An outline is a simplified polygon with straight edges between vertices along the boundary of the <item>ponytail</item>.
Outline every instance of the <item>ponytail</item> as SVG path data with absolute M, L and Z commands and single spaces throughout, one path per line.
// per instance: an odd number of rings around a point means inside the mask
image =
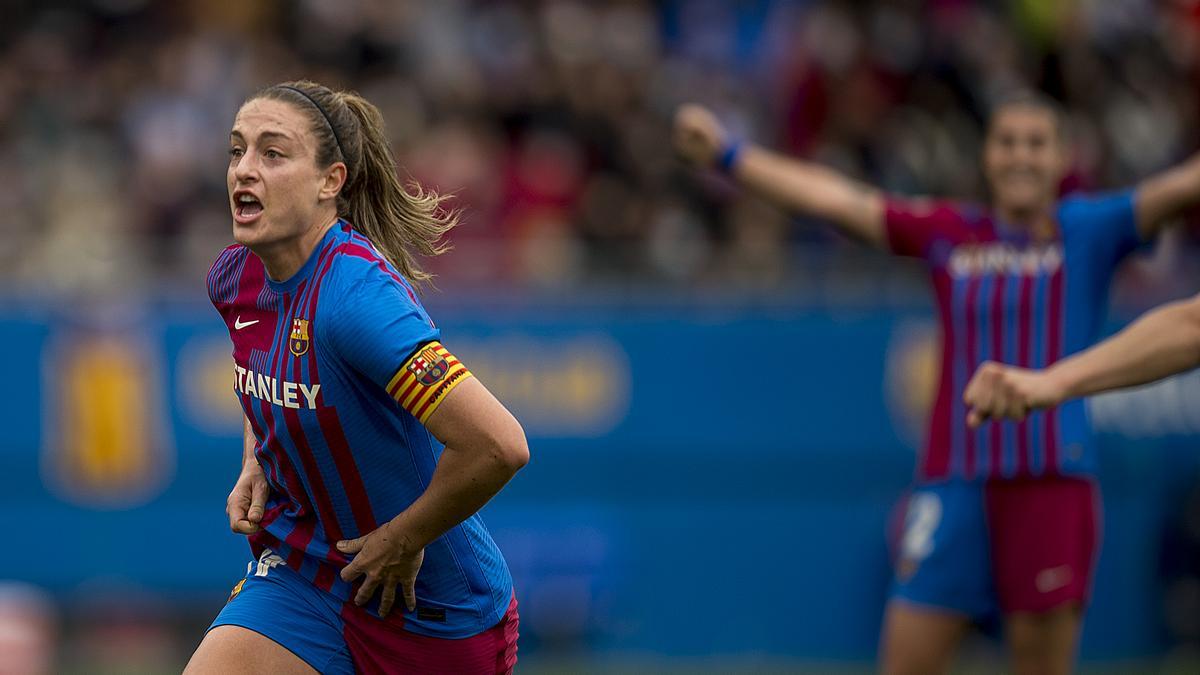
M 305 80 L 278 84 L 263 90 L 253 97 L 287 101 L 306 112 L 318 143 L 317 162 L 322 168 L 340 160 L 347 165 L 347 178 L 337 199 L 337 214 L 368 238 L 380 253 L 407 279 L 416 284 L 429 281 L 433 276 L 419 267 L 417 256 L 437 256 L 450 249 L 450 243 L 443 241 L 444 234 L 458 224 L 458 212 L 442 205 L 449 197 L 423 188 L 414 181 L 406 189 L 397 178 L 397 166 L 386 136 L 383 117 L 377 107 L 356 93 L 343 91 L 335 92 L 320 84 Z
M 342 92 L 337 95 L 358 121 L 361 143 L 361 155 L 354 182 L 344 188 L 339 198 L 339 213 L 368 238 L 402 275 L 414 282 L 426 282 L 432 275 L 419 268 L 415 253 L 426 256 L 438 256 L 451 247 L 442 237 L 458 223 L 458 212 L 443 208 L 442 203 L 450 197 L 424 189 L 414 180 L 406 190 L 398 180 L 396 163 L 389 146 L 381 113 L 376 106 L 355 93 Z

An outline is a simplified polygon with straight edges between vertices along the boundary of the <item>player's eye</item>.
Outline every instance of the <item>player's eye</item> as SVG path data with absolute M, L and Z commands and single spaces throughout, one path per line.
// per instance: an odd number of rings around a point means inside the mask
M 231 158 L 240 158 L 244 153 L 244 149 L 235 146 L 230 148 L 229 148 L 228 152 Z
M 269 159 L 278 159 L 284 156 L 278 151 L 274 149 L 269 149 L 263 154 Z

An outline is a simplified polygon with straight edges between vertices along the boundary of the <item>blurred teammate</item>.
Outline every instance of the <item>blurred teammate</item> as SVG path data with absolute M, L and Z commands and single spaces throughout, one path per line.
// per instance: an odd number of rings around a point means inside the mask
M 1150 311 L 1116 335 L 1083 352 L 1062 360 L 1044 369 L 1029 369 L 1004 365 L 990 361 L 983 364 L 971 379 L 964 394 L 964 401 L 968 409 L 968 423 L 973 429 L 990 419 L 1023 419 L 1033 411 L 1054 407 L 1065 401 L 1106 391 L 1148 383 L 1200 366 L 1200 295 L 1187 300 L 1171 303 Z
M 878 248 L 922 259 L 929 269 L 940 316 L 943 349 L 939 390 L 909 503 L 881 643 L 881 670 L 892 675 L 947 672 L 957 646 L 975 621 L 1001 611 L 1016 673 L 1067 673 L 1071 667 L 1098 544 L 1093 444 L 1082 406 L 1070 403 L 1023 420 L 969 429 L 960 393 L 977 365 L 991 358 L 1041 368 L 1094 342 L 1114 267 L 1138 242 L 1153 237 L 1168 216 L 1200 199 L 1200 158 L 1151 179 L 1130 190 L 1092 197 L 1057 198 L 1057 189 L 1069 165 L 1058 109 L 1042 98 L 1023 95 L 994 110 L 983 150 L 983 167 L 994 201 L 988 206 L 889 196 L 822 166 L 787 158 L 755 145 L 734 142 L 709 110 L 692 105 L 682 107 L 676 116 L 675 142 L 681 155 L 698 166 L 720 166 L 745 187 L 787 209 L 827 219 L 845 233 Z
M 217 258 L 206 280 L 210 296 L 226 323 L 234 345 L 234 384 L 249 426 L 241 474 L 226 505 L 233 530 L 248 534 L 255 557 L 190 661 L 188 673 L 493 673 L 510 671 L 515 663 L 518 617 L 509 569 L 476 512 L 528 461 L 528 450 L 520 424 L 439 341 L 440 334 L 415 296 L 412 284 L 428 277 L 416 264 L 415 254 L 439 254 L 438 241 L 455 219 L 439 209 L 439 197 L 400 187 L 378 109 L 359 96 L 301 80 L 265 88 L 241 106 L 231 132 L 227 178 L 235 242 Z

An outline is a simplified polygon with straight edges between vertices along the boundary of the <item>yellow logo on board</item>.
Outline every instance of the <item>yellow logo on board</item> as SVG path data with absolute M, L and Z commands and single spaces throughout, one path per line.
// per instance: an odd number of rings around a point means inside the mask
M 129 507 L 153 499 L 166 485 L 175 461 L 162 426 L 166 413 L 159 407 L 157 358 L 134 339 L 107 337 L 66 338 L 48 352 L 46 379 L 50 408 L 44 435 L 43 473 L 47 481 L 61 497 L 78 504 L 107 507 Z

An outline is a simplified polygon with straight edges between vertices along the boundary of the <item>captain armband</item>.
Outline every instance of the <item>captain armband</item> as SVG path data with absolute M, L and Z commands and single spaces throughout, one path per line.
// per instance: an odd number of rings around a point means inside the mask
M 387 391 L 397 403 L 420 421 L 424 423 L 450 391 L 463 381 L 472 376 L 471 372 L 439 342 L 435 341 L 423 346 L 401 367 L 388 384 Z

